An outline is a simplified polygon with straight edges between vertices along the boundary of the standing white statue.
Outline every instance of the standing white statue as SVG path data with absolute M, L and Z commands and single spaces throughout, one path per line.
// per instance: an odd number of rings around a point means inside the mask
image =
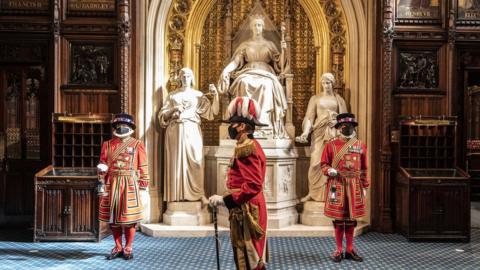
M 285 56 L 285 50 L 287 45 L 284 39 L 281 43 L 281 54 L 274 43 L 264 38 L 263 33 L 265 25 L 264 18 L 259 15 L 251 16 L 250 23 L 250 27 L 253 35 L 248 39 L 240 44 L 233 54 L 232 60 L 224 69 L 220 77 L 218 85 L 220 93 L 228 93 L 234 96 L 246 96 L 257 101 L 260 107 L 261 115 L 259 121 L 269 125 L 260 131 L 272 136 L 274 138 L 287 138 L 284 123 L 284 118 L 287 108 L 287 102 L 284 90 L 277 74 L 280 76 L 287 70 L 287 63 Z M 232 77 L 233 83 L 229 85 Z
M 333 91 L 333 87 L 335 80 L 333 73 L 323 73 L 321 79 L 323 92 L 311 97 L 309 101 L 305 117 L 302 124 L 303 131 L 301 135 L 295 138 L 297 142 L 306 143 L 308 135 L 312 132 L 311 141 L 311 153 L 310 164 L 308 173 L 309 191 L 308 195 L 301 199 L 302 202 L 313 200 L 316 201 L 324 201 L 324 193 L 323 189 L 327 178 L 321 172 L 319 167 L 322 154 L 325 143 L 337 135 L 337 131 L 335 128 L 337 114 L 347 112 L 347 107 L 344 99 Z
M 182 85 L 179 89 L 169 93 L 159 114 L 160 125 L 166 129 L 165 138 L 165 152 L 164 183 L 165 189 L 164 198 L 167 202 L 188 201 L 196 201 L 201 200 L 204 204 L 208 203 L 204 190 L 204 165 L 203 142 L 202 134 L 200 125 L 202 117 L 208 120 L 212 120 L 219 110 L 219 101 L 218 94 L 215 87 L 211 84 L 209 89 L 214 101 L 211 103 L 207 97 L 200 91 L 193 89 L 194 81 L 193 71 L 189 68 L 184 67 L 180 70 L 179 75 Z

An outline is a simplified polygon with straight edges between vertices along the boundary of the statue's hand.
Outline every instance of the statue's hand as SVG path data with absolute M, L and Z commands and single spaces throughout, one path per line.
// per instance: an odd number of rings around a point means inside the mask
M 308 138 L 308 134 L 301 134 L 301 135 L 296 137 L 295 140 L 296 141 L 300 143 L 308 143 L 307 136 Z
M 215 85 L 213 84 L 209 84 L 209 90 L 211 94 L 215 96 L 218 95 L 218 91 Z
M 285 41 L 281 41 L 281 49 L 287 49 L 287 42 Z
M 179 118 L 181 113 L 184 111 L 184 107 L 182 106 L 176 106 L 172 108 L 170 113 L 171 113 L 170 119 L 174 120 Z
M 336 120 L 333 120 L 328 123 L 328 124 L 330 128 L 334 128 L 334 127 L 337 122 Z

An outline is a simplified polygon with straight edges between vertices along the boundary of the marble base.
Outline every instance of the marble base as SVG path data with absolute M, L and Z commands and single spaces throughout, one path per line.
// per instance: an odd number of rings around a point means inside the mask
M 268 228 L 277 229 L 295 224 L 297 223 L 298 214 L 295 207 L 297 202 L 295 186 L 296 182 L 296 164 L 297 154 L 292 140 L 288 139 L 261 139 L 257 140 L 262 147 L 267 160 L 265 182 L 263 191 L 267 205 L 268 217 Z M 234 140 L 220 140 L 220 144 L 215 154 L 217 171 L 216 174 L 216 180 L 217 194 L 224 194 L 226 191 L 225 185 L 228 168 L 236 143 Z M 228 224 L 228 212 L 219 210 L 218 221 L 220 225 Z
M 176 226 L 168 225 L 161 223 L 163 224 L 141 224 L 140 228 L 142 233 L 149 236 L 156 237 L 213 237 L 215 236 L 213 224 L 209 224 L 196 226 Z M 228 235 L 229 233 L 229 227 L 218 226 L 219 236 Z
M 210 224 L 202 226 L 171 226 L 163 224 L 141 224 L 141 231 L 145 234 L 154 237 L 214 237 L 214 228 L 213 224 Z M 333 226 L 308 226 L 300 224 L 294 225 L 278 229 L 267 229 L 267 237 L 333 237 L 334 233 Z M 368 231 L 369 227 L 367 223 L 359 221 L 354 233 L 355 237 Z M 229 229 L 230 228 L 218 225 L 219 236 L 229 235 Z
M 324 207 L 325 203 L 323 202 L 312 201 L 308 201 L 303 204 L 303 211 L 301 215 L 300 216 L 300 220 L 301 224 L 311 226 L 327 226 L 332 224 L 332 219 L 325 216 L 324 213 Z
M 211 216 L 209 212 L 207 206 L 202 207 L 202 203 L 198 201 L 199 202 L 168 202 L 166 211 L 163 215 L 163 220 L 164 224 L 168 225 L 179 226 L 194 226 L 203 225 L 211 223 Z

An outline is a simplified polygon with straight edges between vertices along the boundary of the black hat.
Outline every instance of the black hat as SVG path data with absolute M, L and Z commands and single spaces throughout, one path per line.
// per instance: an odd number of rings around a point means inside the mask
M 117 128 L 115 127 L 120 124 L 125 124 L 129 126 L 134 130 L 136 129 L 136 126 L 134 121 L 133 116 L 130 115 L 126 113 L 119 113 L 121 114 L 116 114 L 113 120 L 112 119 L 112 124 L 113 128 Z
M 258 121 L 258 118 L 260 114 L 260 108 L 258 104 L 255 100 L 248 97 L 237 97 L 231 101 L 228 107 L 229 119 L 223 122 L 230 123 L 245 123 L 249 124 L 253 127 L 258 126 L 269 126 L 266 124 L 264 124 Z
M 336 118 L 337 122 L 335 125 L 335 128 L 337 128 L 343 123 L 351 123 L 354 127 L 359 125 L 356 119 L 354 114 L 350 113 L 340 113 L 342 114 L 338 114 Z

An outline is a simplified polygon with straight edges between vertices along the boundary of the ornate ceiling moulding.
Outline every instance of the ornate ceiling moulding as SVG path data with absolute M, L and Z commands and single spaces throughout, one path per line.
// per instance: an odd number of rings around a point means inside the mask
M 431 32 L 433 31 L 427 32 L 421 32 L 397 31 L 395 35 L 395 40 L 407 40 L 411 39 L 420 40 L 437 40 L 442 41 L 446 39 L 446 34 L 443 32 Z
M 0 31 L 4 31 L 5 32 L 9 31 L 14 32 L 45 32 L 49 32 L 53 29 L 51 23 L 47 22 L 41 23 L 36 23 L 34 24 L 30 22 L 21 23 L 19 22 L 3 22 L 1 23 L 0 24 Z
M 85 24 L 81 25 L 75 24 L 62 24 L 60 28 L 61 28 L 61 32 L 64 34 L 74 34 L 78 33 L 79 34 L 92 33 L 99 32 L 97 33 L 108 34 L 117 34 L 118 30 L 118 26 L 114 24 Z

